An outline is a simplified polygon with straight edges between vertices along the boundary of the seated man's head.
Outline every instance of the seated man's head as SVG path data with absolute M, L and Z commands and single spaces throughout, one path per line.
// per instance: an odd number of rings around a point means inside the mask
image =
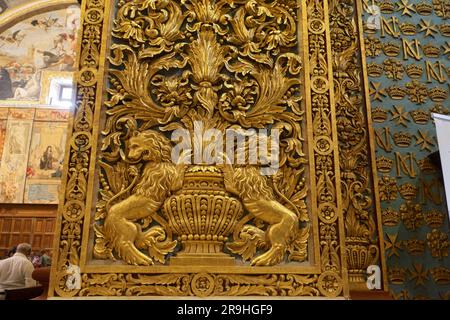
M 25 256 L 29 256 L 31 253 L 31 249 L 32 251 L 31 245 L 27 243 L 22 243 L 17 246 L 17 250 L 16 252 L 24 254 Z

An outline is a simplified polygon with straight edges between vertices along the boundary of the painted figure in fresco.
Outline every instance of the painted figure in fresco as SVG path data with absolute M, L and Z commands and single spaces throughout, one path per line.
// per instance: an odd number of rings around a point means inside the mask
M 54 163 L 57 159 L 53 157 L 53 153 L 52 146 L 48 146 L 43 154 L 43 155 L 40 160 L 40 169 L 43 170 L 52 170 L 53 168 L 53 161 Z
M 58 167 L 51 175 L 52 178 L 58 178 L 62 177 L 63 161 L 61 160 L 58 165 Z
M 74 64 L 75 60 L 74 52 L 73 48 L 75 47 L 76 43 L 75 35 L 71 35 L 66 33 L 60 33 L 54 40 L 54 47 L 49 50 L 41 50 L 37 49 L 36 52 L 42 54 L 43 68 L 59 67 L 59 70 L 62 71 L 71 70 Z
M 9 73 L 6 68 L 0 67 L 0 100 L 4 100 L 13 97 L 12 86 L 12 82 Z
M 31 78 L 23 88 L 17 87 L 14 93 L 14 99 L 30 99 L 37 98 L 39 97 L 40 89 L 40 82 L 41 72 L 37 71 Z
M 22 147 L 24 143 L 23 142 L 23 137 L 22 137 L 18 135 L 11 135 L 10 139 L 9 140 L 9 154 L 13 155 L 18 154 L 23 154 Z M 16 133 L 20 133 L 19 129 Z
M 22 30 L 18 30 L 11 33 L 10 33 L 7 35 L 0 35 L 0 40 L 2 40 L 4 42 L 2 46 L 6 44 L 13 45 L 11 44 L 15 44 L 18 48 L 25 37 L 25 34 L 20 31 Z
M 6 0 L 0 0 L 0 14 L 5 12 L 8 8 L 8 6 L 6 2 L 4 1 Z
M 80 24 L 80 10 L 78 6 L 69 6 L 66 11 L 67 12 L 66 21 L 66 28 L 72 30 L 72 33 L 76 33 L 79 28 Z
M 55 65 L 60 61 L 61 57 L 61 55 L 56 54 L 50 51 L 45 51 L 37 50 L 38 53 L 42 53 L 43 57 L 44 67 L 42 68 L 46 68 L 51 67 Z
M 58 21 L 60 19 L 56 18 L 49 17 L 45 19 L 36 19 L 31 21 L 31 25 L 35 27 L 41 28 L 47 32 L 50 28 L 54 27 L 58 28 L 63 27 Z

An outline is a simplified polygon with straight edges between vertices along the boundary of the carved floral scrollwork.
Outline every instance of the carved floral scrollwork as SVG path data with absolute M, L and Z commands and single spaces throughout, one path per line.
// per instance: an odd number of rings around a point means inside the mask
M 367 118 L 361 90 L 363 86 L 362 79 L 362 71 L 357 65 L 360 61 L 360 57 L 357 21 L 354 2 L 349 0 L 345 1 L 332 1 L 330 3 L 330 12 L 331 18 L 330 27 L 333 57 L 334 85 L 336 103 L 337 123 L 339 143 L 342 195 L 345 223 L 347 262 L 349 271 L 350 281 L 364 283 L 366 270 L 369 265 L 377 262 L 379 255 L 376 233 L 376 214 L 374 208 L 370 162 L 370 153 L 367 126 Z M 369 39 L 369 55 L 375 56 L 379 50 Z
M 145 275 L 123 274 L 85 274 L 82 278 L 82 287 L 80 291 L 80 296 L 132 296 L 158 295 L 197 296 L 204 297 L 215 296 L 318 296 L 322 293 L 327 296 L 334 297 L 338 295 L 342 289 L 342 281 L 336 277 L 334 273 L 327 273 L 321 277 L 320 288 L 315 287 L 318 280 L 318 275 L 277 275 L 273 274 L 261 275 L 238 275 L 198 273 L 199 274 L 169 274 Z
M 309 235 L 309 219 L 306 207 L 307 186 L 304 182 L 306 157 L 303 150 L 303 109 L 301 105 L 301 72 L 303 68 L 298 50 L 297 29 L 297 3 L 294 7 L 263 1 L 194 0 L 178 3 L 174 1 L 135 1 L 119 2 L 112 29 L 113 41 L 111 47 L 107 109 L 100 165 L 100 200 L 97 204 L 94 256 L 101 259 L 120 258 L 130 264 L 149 265 L 159 262 L 165 265 L 167 254 L 178 252 L 177 244 L 181 243 L 184 255 L 198 252 L 220 254 L 225 242 L 228 250 L 255 265 L 273 265 L 284 261 L 286 256 L 288 261 L 303 261 L 307 259 L 307 243 Z M 203 121 L 206 130 L 212 128 L 224 131 L 230 128 L 280 129 L 280 173 L 270 180 L 257 173 L 254 168 L 213 168 L 170 165 L 170 143 L 163 135 L 180 128 L 193 133 L 195 121 Z M 193 196 L 188 183 L 201 176 L 205 181 L 216 181 L 222 190 L 215 193 L 201 189 Z M 150 146 L 158 149 L 167 147 L 168 157 L 156 155 Z M 240 200 L 251 219 L 242 216 L 242 209 L 234 197 Z M 251 194 L 246 191 L 250 185 L 257 186 Z M 251 223 L 257 217 L 262 223 L 256 226 Z M 134 147 L 139 153 L 134 159 L 131 155 Z M 152 179 L 159 179 L 158 185 L 150 186 Z M 141 156 L 141 164 L 130 165 Z M 147 212 L 138 211 L 140 206 L 147 207 Z M 246 219 L 246 225 L 239 224 L 239 219 Z M 209 221 L 206 217 L 214 214 L 215 219 Z M 233 230 L 236 224 L 242 230 Z M 199 200 L 200 210 L 195 209 Z M 148 255 L 141 252 L 148 249 Z

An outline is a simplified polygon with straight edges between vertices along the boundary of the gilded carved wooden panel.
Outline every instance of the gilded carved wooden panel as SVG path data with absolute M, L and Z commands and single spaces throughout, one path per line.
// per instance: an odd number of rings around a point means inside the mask
M 338 297 L 348 295 L 343 206 L 339 165 L 340 152 L 336 106 L 336 81 L 333 76 L 332 17 L 339 16 L 326 1 L 202 0 L 176 1 L 158 0 L 103 1 L 94 0 L 83 3 L 76 110 L 72 120 L 72 134 L 67 150 L 65 178 L 58 218 L 57 260 L 53 267 L 50 294 L 56 297 L 92 296 L 219 296 L 223 295 L 314 296 Z M 365 231 L 361 237 L 379 253 L 377 245 Z M 377 263 L 377 257 L 370 256 L 359 269 L 372 262 Z M 347 153 L 344 158 L 358 160 L 354 154 Z M 360 189 L 359 181 L 350 192 Z M 354 37 L 350 47 L 359 45 Z M 359 125 L 369 129 L 363 121 Z

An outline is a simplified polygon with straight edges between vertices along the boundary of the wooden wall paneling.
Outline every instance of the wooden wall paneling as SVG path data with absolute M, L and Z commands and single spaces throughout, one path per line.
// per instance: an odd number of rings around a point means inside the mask
M 2 257 L 15 245 L 22 242 L 29 242 L 32 246 L 33 250 L 50 249 L 52 248 L 54 229 L 55 225 L 56 209 L 56 205 L 24 205 L 2 204 L 0 208 L 0 257 Z

